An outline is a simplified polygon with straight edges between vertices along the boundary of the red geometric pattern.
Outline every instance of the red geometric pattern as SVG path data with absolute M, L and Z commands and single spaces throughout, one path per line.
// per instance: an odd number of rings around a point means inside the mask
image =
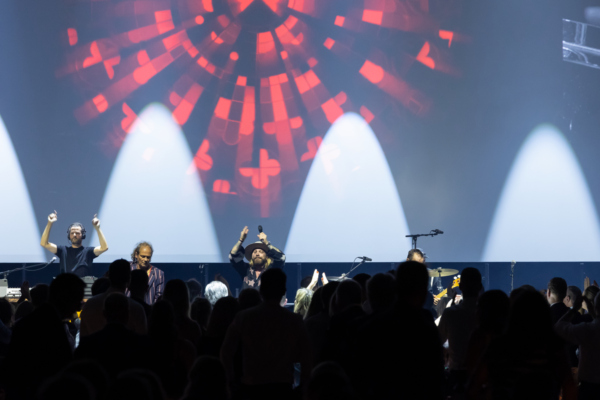
M 68 19 L 63 32 L 67 62 L 56 71 L 58 77 L 74 76 L 74 82 L 82 88 L 83 102 L 73 113 L 82 125 L 98 118 L 113 118 L 122 138 L 129 132 L 140 111 L 150 102 L 160 102 L 170 109 L 173 118 L 182 128 L 190 144 L 197 146 L 192 167 L 197 169 L 207 190 L 220 196 L 219 201 L 235 198 L 248 204 L 259 204 L 258 214 L 270 216 L 279 200 L 282 185 L 300 185 L 329 127 L 345 112 L 358 112 L 374 129 L 396 132 L 402 109 L 418 117 L 426 116 L 432 101 L 410 77 L 412 68 L 420 73 L 458 75 L 450 53 L 458 43 L 469 42 L 454 23 L 461 0 L 164 0 L 149 1 L 129 0 L 79 0 L 88 6 L 87 18 Z M 406 45 L 390 50 L 394 40 Z M 117 147 L 123 141 L 112 141 Z

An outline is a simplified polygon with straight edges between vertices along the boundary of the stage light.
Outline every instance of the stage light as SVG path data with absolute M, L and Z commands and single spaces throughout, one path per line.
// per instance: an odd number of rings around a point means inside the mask
M 108 261 L 122 257 L 128 260 L 135 244 L 143 239 L 151 242 L 155 249 L 153 262 L 221 262 L 222 258 L 201 180 L 196 168 L 212 164 L 212 159 L 208 153 L 209 149 L 206 145 L 201 159 L 195 159 L 192 155 L 180 127 L 165 106 L 153 104 L 145 108 L 134 122 L 117 158 L 102 204 L 99 215 L 110 248 L 103 258 Z M 95 232 L 91 243 L 98 243 Z
M 600 228 L 595 206 L 584 175 L 573 151 L 561 132 L 552 125 L 541 125 L 532 132 L 523 145 L 515 160 L 499 200 L 481 261 L 600 261 Z
M 0 118 L 0 185 L 2 192 L 0 199 L 0 210 L 2 210 L 2 229 L 0 229 L 0 262 L 41 262 L 45 260 L 43 248 L 39 245 L 40 241 L 40 234 L 31 203 L 28 191 L 14 147 L 1 117 Z
M 332 262 L 351 261 L 358 254 L 368 253 L 376 261 L 399 261 L 399 252 L 410 248 L 410 240 L 404 237 L 409 232 L 405 216 L 392 174 L 378 140 L 371 128 L 361 116 L 353 113 L 346 113 L 335 121 L 319 145 L 316 140 L 313 147 L 318 148 L 299 201 L 287 242 L 285 252 L 288 258 L 298 262 Z

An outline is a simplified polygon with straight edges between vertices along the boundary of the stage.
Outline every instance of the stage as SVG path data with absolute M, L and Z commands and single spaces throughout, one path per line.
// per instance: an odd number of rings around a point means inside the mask
M 589 276 L 591 280 L 600 278 L 600 262 L 517 262 L 514 267 L 514 289 L 526 283 L 532 285 L 538 289 L 545 289 L 548 282 L 552 277 L 563 277 L 569 285 L 573 285 L 583 289 L 584 277 Z M 234 270 L 229 263 L 156 263 L 155 266 L 165 271 L 166 280 L 196 278 L 204 287 L 219 274 L 227 280 L 234 295 L 238 294 L 243 280 Z M 511 262 L 496 262 L 450 263 L 437 262 L 427 264 L 431 268 L 448 268 L 461 270 L 467 267 L 477 268 L 481 272 L 485 290 L 499 289 L 509 293 L 511 289 Z M 311 276 L 315 268 L 329 276 L 338 276 L 351 270 L 351 263 L 291 263 L 286 263 L 284 270 L 288 278 L 288 301 L 292 301 L 303 277 Z M 40 283 L 49 283 L 58 272 L 58 264 L 54 263 L 40 271 L 20 271 L 12 273 L 8 276 L 8 287 L 19 288 L 24 280 L 28 280 L 31 286 Z M 397 268 L 397 263 L 385 262 L 372 262 L 361 265 L 348 276 L 352 277 L 359 273 L 375 274 Z M 109 264 L 98 262 L 93 265 L 94 276 L 100 277 L 107 271 Z M 2 278 L 2 272 L 20 267 L 24 264 L 2 263 L 0 267 L 0 278 Z M 453 276 L 442 278 L 444 288 L 452 282 Z

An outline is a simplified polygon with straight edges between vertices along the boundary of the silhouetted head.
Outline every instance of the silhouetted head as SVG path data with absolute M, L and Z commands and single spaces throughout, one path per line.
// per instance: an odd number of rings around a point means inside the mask
M 81 377 L 90 383 L 96 396 L 95 398 L 99 400 L 104 398 L 110 383 L 110 379 L 107 372 L 98 361 L 90 359 L 82 359 L 73 361 L 66 366 L 61 372 L 61 374 L 67 374 Z
M 306 395 L 305 399 L 310 400 L 352 400 L 357 398 L 352 389 L 352 384 L 349 379 L 343 368 L 334 362 L 323 362 L 315 367 L 312 371 L 310 377 L 306 390 Z
M 238 297 L 238 301 L 240 305 L 240 311 L 254 307 L 258 305 L 262 302 L 262 299 L 259 291 L 253 288 L 245 288 L 240 292 Z
M 189 383 L 185 391 L 184 400 L 208 399 L 211 400 L 226 400 L 229 398 L 227 380 L 225 370 L 221 362 L 218 358 L 210 356 L 202 356 L 197 359 L 192 368 L 189 375 Z
M 51 283 L 49 289 L 49 303 L 53 305 L 59 312 L 61 318 L 71 317 L 75 312 L 81 310 L 82 303 L 84 294 L 85 284 L 80 278 L 73 274 L 69 273 L 64 273 L 58 275 Z
M 107 323 L 119 323 L 125 325 L 127 325 L 129 318 L 129 301 L 127 297 L 123 294 L 119 293 L 110 293 L 106 298 L 104 302 L 104 308 L 103 312 L 106 319 Z
M 31 300 L 34 307 L 38 307 L 43 304 L 47 303 L 49 298 L 49 286 L 46 284 L 37 284 L 30 290 Z
M 551 304 L 558 302 L 562 302 L 567 294 L 567 285 L 566 281 L 562 278 L 558 277 L 554 277 L 549 281 L 548 286 L 547 295 L 548 301 Z
M 130 294 L 132 298 L 140 299 L 144 299 L 149 287 L 149 278 L 147 272 L 141 269 L 137 269 L 132 271 L 131 272 L 131 278 L 130 282 L 129 287 Z
M 187 285 L 190 296 L 190 301 L 194 301 L 195 298 L 201 296 L 202 294 L 202 286 L 200 282 L 193 278 L 186 280 L 186 285 Z
M 355 281 L 360 285 L 361 289 L 361 292 L 362 302 L 365 302 L 367 298 L 366 289 L 367 282 L 371 277 L 371 275 L 364 273 L 360 273 L 358 274 L 351 279 Z
M 125 291 L 129 284 L 131 276 L 131 265 L 127 260 L 123 259 L 119 259 L 112 262 L 109 267 L 108 276 L 111 286 L 112 287 L 120 291 Z
M 509 315 L 508 319 L 507 332 L 523 339 L 523 343 L 533 340 L 542 340 L 548 338 L 553 332 L 552 318 L 549 304 L 540 293 L 529 290 L 522 290 L 514 299 L 510 307 Z
M 394 277 L 386 273 L 377 273 L 367 281 L 367 298 L 372 311 L 376 312 L 384 310 L 393 305 L 396 299 L 396 285 Z
M 582 293 L 580 289 L 576 286 L 568 286 L 567 289 L 567 293 L 563 301 L 564 304 L 568 307 L 572 308 L 578 301 L 582 296 Z
M 287 278 L 285 273 L 280 268 L 272 268 L 264 272 L 261 277 L 261 282 L 260 291 L 261 295 L 265 301 L 275 301 L 280 302 L 286 292 L 286 286 Z
M 183 280 L 178 279 L 169 280 L 166 284 L 163 295 L 163 299 L 169 301 L 173 306 L 176 315 L 180 315 L 189 316 L 189 306 L 190 308 L 189 292 L 187 286 Z
M 164 299 L 156 302 L 152 307 L 152 312 L 148 324 L 148 332 L 151 337 L 161 340 L 168 340 L 172 341 L 175 340 L 177 336 L 177 332 L 175 324 L 175 315 L 173 307 L 171 303 Z
M 23 302 L 17 306 L 14 316 L 14 320 L 15 322 L 33 312 L 35 308 L 32 303 L 28 301 Z
M 206 330 L 208 324 L 208 320 L 211 313 L 212 307 L 210 303 L 206 298 L 196 297 L 191 305 L 190 317 L 199 324 L 202 330 Z
M 110 280 L 106 277 L 100 277 L 93 282 L 91 289 L 92 296 L 95 296 L 99 294 L 105 293 L 110 287 Z
M 0 298 L 0 320 L 5 326 L 10 328 L 13 324 L 15 311 L 13 305 L 5 298 Z
M 329 283 L 323 286 L 322 290 L 321 301 L 324 312 L 329 316 L 331 300 L 333 297 L 340 283 L 339 281 L 330 281 Z
M 424 264 L 414 261 L 407 261 L 399 265 L 396 274 L 396 281 L 397 297 L 399 302 L 416 308 L 421 308 L 425 302 L 428 289 L 428 283 L 429 277 L 427 269 Z
M 335 315 L 353 306 L 360 306 L 362 303 L 361 287 L 356 281 L 348 279 L 341 282 L 340 283 L 331 301 L 330 308 L 330 315 Z
M 239 303 L 235 298 L 228 296 L 229 297 L 224 297 L 218 300 L 213 308 L 208 322 L 207 335 L 211 337 L 217 337 L 224 338 L 226 332 L 229 326 L 235 317 L 235 316 L 239 310 Z
M 301 280 L 300 285 L 301 288 L 307 288 L 311 282 L 312 280 L 312 275 L 308 276 L 306 276 Z
M 479 327 L 486 332 L 498 334 L 502 333 L 505 329 L 509 313 L 510 303 L 508 296 L 502 290 L 490 290 L 482 294 L 477 301 L 477 309 L 476 313 Z
M 536 288 L 531 285 L 525 284 L 511 291 L 509 295 L 509 300 L 511 305 L 518 296 L 519 295 L 524 291 L 530 291 L 534 292 L 539 293 Z
M 120 374 L 109 390 L 107 398 L 114 400 L 154 399 L 155 395 L 153 391 L 152 385 L 144 375 L 134 370 L 129 370 Z
M 475 268 L 470 267 L 463 269 L 459 286 L 461 290 L 464 297 L 477 297 L 482 289 L 482 280 L 481 273 Z

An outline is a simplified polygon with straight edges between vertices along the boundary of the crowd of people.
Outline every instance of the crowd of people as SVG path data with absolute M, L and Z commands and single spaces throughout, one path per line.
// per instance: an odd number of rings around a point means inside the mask
M 83 304 L 85 283 L 73 273 L 60 274 L 49 284 L 26 289 L 16 308 L 5 299 L 0 299 L 0 399 L 224 399 L 559 399 L 600 399 L 600 298 L 598 285 L 587 283 L 583 291 L 559 278 L 552 278 L 542 293 L 528 285 L 516 289 L 509 295 L 499 290 L 484 291 L 478 269 L 464 268 L 460 283 L 461 301 L 444 309 L 437 326 L 434 306 L 430 308 L 429 273 L 424 263 L 405 261 L 396 270 L 370 276 L 366 274 L 317 286 L 318 272 L 303 281 L 304 287 L 297 290 L 293 309 L 286 308 L 286 275 L 281 268 L 269 268 L 262 273 L 260 289 L 246 288 L 234 299 L 222 282 L 216 281 L 204 288 L 194 279 L 187 282 L 177 279 L 167 281 L 160 297 L 151 305 L 147 303 L 148 273 L 131 269 L 131 262 L 121 259 L 111 263 L 106 278 L 98 279 L 93 287 L 93 297 Z
M 583 291 L 556 276 L 542 291 L 526 284 L 507 294 L 499 290 L 484 291 L 480 272 L 474 268 L 462 269 L 458 289 L 442 301 L 433 299 L 431 278 L 422 252 L 412 250 L 396 270 L 331 282 L 317 272 L 303 280 L 291 308 L 287 308 L 285 256 L 260 233 L 259 241 L 244 248 L 242 244 L 248 232 L 245 227 L 229 256 L 245 287 L 235 299 L 226 283 L 218 279 L 204 287 L 196 280 L 165 279 L 163 272 L 149 264 L 154 250 L 148 242 L 140 242 L 132 254 L 133 261 L 121 259 L 112 262 L 105 276 L 93 282 L 91 298 L 84 303 L 84 281 L 74 273 L 61 273 L 48 285 L 22 286 L 22 295 L 16 306 L 0 298 L 0 399 L 76 399 L 80 400 L 127 399 L 292 400 L 429 399 L 600 399 L 600 287 L 586 279 Z M 73 236 L 69 227 L 69 237 L 76 241 L 81 237 L 81 229 Z

